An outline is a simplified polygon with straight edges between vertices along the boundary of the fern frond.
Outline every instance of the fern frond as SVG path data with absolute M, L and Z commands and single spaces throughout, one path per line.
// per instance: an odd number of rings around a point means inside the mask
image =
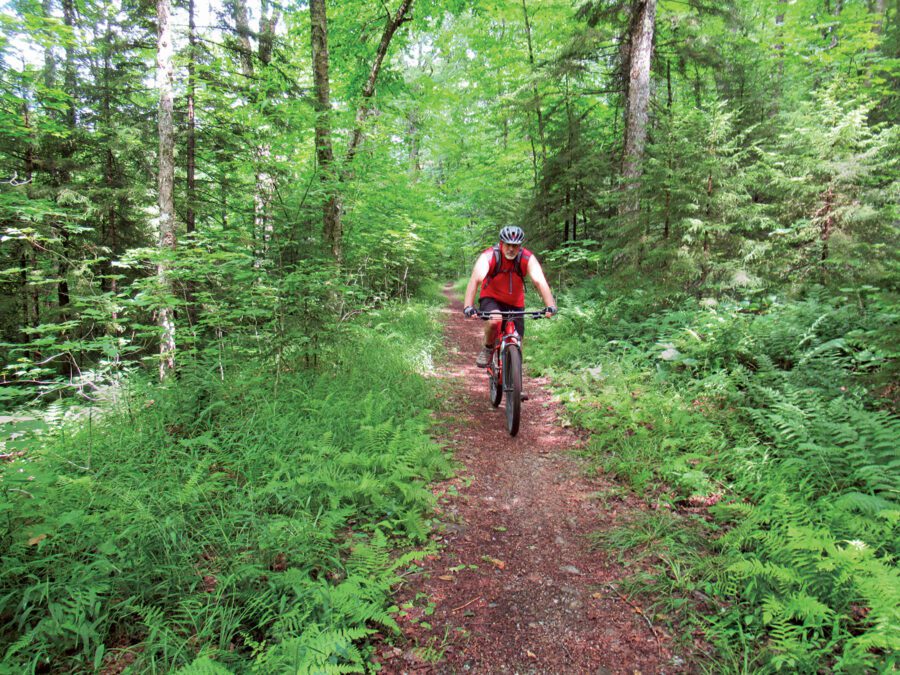
M 174 671 L 175 675 L 232 675 L 232 671 L 221 664 L 213 660 L 208 656 L 201 656 L 196 659 L 190 664 Z

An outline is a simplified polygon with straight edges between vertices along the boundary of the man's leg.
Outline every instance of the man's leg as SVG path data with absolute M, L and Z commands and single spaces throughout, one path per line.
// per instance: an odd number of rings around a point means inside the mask
M 500 322 L 500 318 L 492 318 L 485 322 L 483 345 L 492 348 L 494 344 L 495 338 Z
M 483 347 L 476 359 L 476 366 L 484 368 L 488 366 L 492 355 L 495 338 L 500 322 L 500 317 L 494 318 L 493 316 L 485 322 L 485 328 L 483 338 Z
M 476 365 L 479 367 L 487 367 L 490 362 L 495 338 L 501 319 L 500 314 L 491 314 L 489 319 L 485 320 L 482 348 L 476 359 Z M 482 312 L 494 312 L 500 309 L 497 301 L 491 298 L 482 298 L 480 301 L 480 308 Z

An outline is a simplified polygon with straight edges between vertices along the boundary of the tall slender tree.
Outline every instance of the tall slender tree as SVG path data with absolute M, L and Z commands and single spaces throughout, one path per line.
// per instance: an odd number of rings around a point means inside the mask
M 544 121 L 541 98 L 537 83 L 535 79 L 535 63 L 531 25 L 526 0 L 522 0 L 522 9 L 523 13 L 529 63 L 532 80 L 532 85 L 533 103 L 537 122 L 538 132 L 541 148 L 541 166 L 545 166 L 547 159 L 547 145 L 545 136 Z M 533 162 L 536 168 L 538 164 L 536 154 L 533 158 Z M 536 173 L 535 181 L 537 184 L 537 170 Z
M 187 186 L 186 231 L 190 234 L 195 230 L 196 172 L 196 116 L 195 112 L 196 102 L 196 82 L 195 78 L 196 56 L 195 0 L 188 0 L 188 33 L 189 49 L 187 69 L 188 76 L 187 83 L 187 128 L 186 151 L 187 171 L 186 180 Z
M 342 256 L 341 243 L 342 238 L 340 213 L 341 209 L 340 197 L 336 189 L 334 155 L 331 138 L 330 93 L 327 17 L 325 0 L 310 0 L 311 40 L 315 97 L 315 105 L 317 113 L 314 134 L 319 175 L 325 190 L 325 198 L 323 204 L 323 236 L 335 259 L 340 260 Z
M 628 73 L 625 114 L 625 134 L 622 170 L 625 192 L 622 208 L 622 213 L 634 213 L 639 209 L 638 192 L 642 171 L 642 164 L 647 134 L 648 117 L 650 96 L 650 71 L 656 12 L 656 0 L 635 0 L 632 7 L 631 23 L 628 38 L 629 46 L 627 68 Z
M 160 329 L 160 378 L 164 379 L 174 370 L 176 342 L 173 309 L 168 303 L 171 296 L 168 257 L 176 245 L 174 194 L 174 140 L 173 117 L 173 88 L 174 74 L 173 57 L 174 53 L 169 0 L 157 0 L 158 39 L 157 44 L 157 87 L 159 91 L 158 123 L 159 143 L 158 176 L 159 240 L 160 257 L 157 267 L 158 281 L 163 292 L 167 297 L 159 304 L 158 321 Z

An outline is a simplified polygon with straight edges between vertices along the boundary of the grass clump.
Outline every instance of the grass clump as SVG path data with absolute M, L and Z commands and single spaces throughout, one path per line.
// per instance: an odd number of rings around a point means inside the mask
M 544 339 L 531 344 L 531 364 L 555 377 L 572 421 L 593 431 L 588 453 L 595 464 L 638 489 L 656 509 L 626 531 L 597 536 L 597 545 L 634 553 L 652 562 L 654 574 L 634 578 L 632 589 L 651 593 L 662 616 L 674 614 L 701 627 L 715 649 L 709 668 L 718 671 L 862 672 L 893 669 L 900 649 L 900 579 L 896 562 L 900 548 L 900 467 L 896 454 L 900 433 L 889 382 L 896 381 L 897 351 L 890 337 L 898 319 L 887 298 L 861 292 L 855 297 L 833 297 L 819 291 L 793 300 L 719 301 L 657 296 L 638 290 L 613 297 L 597 286 L 576 290 L 566 303 L 566 320 L 541 326 Z
M 231 376 L 222 382 L 215 365 L 194 364 L 165 386 L 134 386 L 120 406 L 105 413 L 100 423 L 62 431 L 43 446 L 0 468 L 2 563 L 0 570 L 0 652 L 4 668 L 17 671 L 94 670 L 115 664 L 130 664 L 135 672 L 168 672 L 183 667 L 206 672 L 363 672 L 367 654 L 359 641 L 376 630 L 396 628 L 390 609 L 390 590 L 402 570 L 420 553 L 406 552 L 426 544 L 433 498 L 427 482 L 451 470 L 445 454 L 428 436 L 427 406 L 434 400 L 434 381 L 426 381 L 420 371 L 437 342 L 437 324 L 423 305 L 410 304 L 373 313 L 347 328 L 326 363 L 315 370 L 275 371 L 270 363 L 250 360 L 227 368 Z

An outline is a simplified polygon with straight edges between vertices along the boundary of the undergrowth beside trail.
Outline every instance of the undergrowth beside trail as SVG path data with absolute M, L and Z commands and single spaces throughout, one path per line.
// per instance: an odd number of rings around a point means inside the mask
M 137 672 L 364 672 L 366 656 L 359 640 L 375 631 L 395 628 L 388 592 L 427 541 L 433 499 L 427 483 L 451 470 L 443 450 L 429 438 L 428 408 L 435 399 L 436 379 L 422 377 L 439 342 L 439 325 L 427 305 L 412 303 L 369 313 L 344 329 L 316 370 L 286 367 L 277 373 L 272 363 L 258 360 L 230 364 L 223 382 L 215 365 L 199 363 L 184 367 L 179 378 L 164 385 L 134 385 L 121 404 L 90 425 L 66 428 L 17 460 L 0 465 L 0 549 L 0 670 L 11 672 L 88 671 L 126 667 Z
M 630 527 L 596 536 L 596 544 L 650 563 L 653 574 L 636 574 L 629 582 L 630 592 L 644 593 L 655 602 L 655 621 L 678 621 L 684 639 L 699 638 L 693 647 L 709 651 L 707 667 L 714 672 L 891 672 L 900 652 L 900 459 L 900 427 L 892 399 L 897 376 L 896 303 L 866 287 L 837 297 L 814 291 L 792 301 L 773 297 L 742 301 L 663 297 L 635 289 L 617 296 L 592 282 L 559 302 L 566 310 L 557 322 L 540 322 L 528 352 L 533 369 L 552 375 L 572 422 L 593 432 L 587 452 L 596 467 L 623 479 L 654 507 Z M 615 493 L 597 497 L 614 501 Z

